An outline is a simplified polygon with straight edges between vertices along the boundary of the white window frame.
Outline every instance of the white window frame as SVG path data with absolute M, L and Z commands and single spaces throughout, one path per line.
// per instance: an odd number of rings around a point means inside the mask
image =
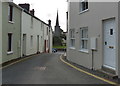
M 13 22 L 14 16 L 14 7 L 13 6 L 9 4 L 8 7 L 8 22 L 12 24 L 15 22 Z M 10 14 L 11 16 L 10 11 L 10 6 L 12 6 L 12 22 L 10 19 Z
M 9 50 L 7 50 L 7 54 L 13 54 L 13 33 L 8 33 L 8 36 L 9 36 L 9 34 L 11 34 L 11 50 L 10 51 Z M 8 48 L 9 48 L 9 39 L 8 39 Z M 8 37 L 8 38 L 10 38 Z
M 88 35 L 88 27 L 83 27 L 81 28 L 80 29 L 80 51 L 88 53 L 88 49 L 89 51 L 88 46 L 88 38 L 89 40 Z M 85 43 L 86 41 L 86 45 Z M 86 33 L 86 31 L 87 31 L 87 32 Z
M 69 33 L 70 37 L 69 35 L 70 39 L 70 47 L 71 49 L 75 49 L 75 29 L 70 29 Z
M 88 11 L 88 0 L 80 0 L 79 6 L 80 10 L 80 13 L 84 13 L 84 12 Z M 83 3 L 85 4 L 84 7 L 85 6 L 83 9 Z M 87 5 L 87 6 L 86 7 L 86 5 Z
M 33 25 L 33 17 L 31 15 L 31 28 L 33 29 L 34 28 Z

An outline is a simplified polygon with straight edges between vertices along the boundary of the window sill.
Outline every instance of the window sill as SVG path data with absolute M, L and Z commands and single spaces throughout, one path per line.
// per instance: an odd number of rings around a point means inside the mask
M 9 21 L 9 23 L 14 24 L 14 22 L 13 21 Z
M 85 10 L 80 12 L 79 14 L 85 13 L 86 12 L 90 10 L 88 9 Z
M 89 53 L 88 49 L 82 49 L 78 51 L 85 53 Z
M 13 51 L 9 51 L 8 53 L 7 51 L 7 55 L 13 54 Z
M 75 47 L 68 47 L 71 49 L 75 49 Z

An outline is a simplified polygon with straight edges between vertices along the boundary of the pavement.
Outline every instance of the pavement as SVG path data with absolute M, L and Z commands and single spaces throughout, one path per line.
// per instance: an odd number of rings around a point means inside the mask
M 61 52 L 56 52 L 58 53 L 48 54 L 43 54 L 31 56 L 29 59 L 21 61 L 10 66 L 8 66 L 2 69 L 2 83 L 4 84 L 98 84 L 96 85 L 101 84 L 98 86 L 101 86 L 105 84 L 108 86 L 113 86 L 108 83 L 104 81 L 89 75 L 83 72 L 81 72 L 68 65 L 67 65 L 62 61 L 60 59 L 61 54 L 64 54 Z M 90 85 L 92 86 L 94 85 Z

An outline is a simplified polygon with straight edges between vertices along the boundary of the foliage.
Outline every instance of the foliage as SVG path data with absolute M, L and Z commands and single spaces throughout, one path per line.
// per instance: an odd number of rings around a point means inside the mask
M 60 37 L 54 36 L 53 39 L 53 45 L 55 46 L 57 46 L 60 45 L 58 46 L 62 45 L 62 39 Z
M 61 49 L 65 49 L 67 47 L 65 46 L 53 46 L 53 48 Z

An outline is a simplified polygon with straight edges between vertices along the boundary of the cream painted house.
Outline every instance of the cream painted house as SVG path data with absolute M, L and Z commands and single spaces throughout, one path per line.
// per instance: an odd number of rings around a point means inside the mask
M 2 2 L 0 0 L 0 40 L 2 40 Z M 0 65 L 2 62 L 2 41 L 0 41 Z
M 120 2 L 90 2 L 86 0 L 81 0 L 77 2 L 72 1 L 68 0 L 68 36 L 67 47 L 68 45 L 67 52 L 67 59 L 78 64 L 88 68 L 90 69 L 99 70 L 103 70 L 105 71 L 106 69 L 110 71 L 114 74 L 120 77 L 120 20 Z
M 21 36 L 20 38 L 21 34 L 21 17 L 22 9 L 18 6 L 12 2 L 2 2 L 2 12 L 1 11 L 0 13 L 2 13 L 2 18 L 1 18 L 0 19 L 2 19 L 2 36 L 1 35 L 0 37 L 2 37 L 0 42 L 2 41 L 2 63 L 15 59 L 19 58 L 20 56 L 21 46 L 20 48 L 20 43 L 21 39 L 20 41 Z M 1 16 L 0 14 L 0 18 Z M 0 32 L 1 34 L 1 30 Z
M 0 40 L 1 38 L 0 45 L 0 56 L 1 60 L 0 64 L 25 56 L 27 56 L 40 53 L 47 52 L 52 52 L 52 29 L 51 25 L 48 24 L 44 22 L 38 18 L 34 16 L 34 10 L 29 11 L 29 4 L 25 5 L 26 9 L 21 6 L 25 4 L 18 5 L 17 5 L 13 2 L 0 2 L 0 14 L 1 12 L 0 19 Z

